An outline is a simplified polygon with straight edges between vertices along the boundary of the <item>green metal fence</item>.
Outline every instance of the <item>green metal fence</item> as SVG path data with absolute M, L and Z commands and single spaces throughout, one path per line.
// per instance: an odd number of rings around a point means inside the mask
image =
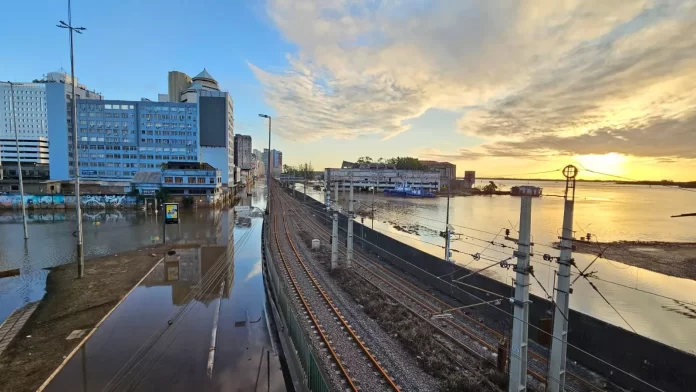
M 317 392 L 329 392 L 330 390 L 327 378 L 321 369 L 314 352 L 312 351 L 307 333 L 303 328 L 293 307 L 291 298 L 292 292 L 290 288 L 278 273 L 278 269 L 282 270 L 282 266 L 276 265 L 272 257 L 268 243 L 271 240 L 267 220 L 264 220 L 264 240 L 263 242 L 265 261 L 271 287 L 271 291 L 285 327 L 294 347 L 293 353 L 286 353 L 286 355 L 293 355 L 301 365 L 305 377 L 304 382 L 310 391 Z

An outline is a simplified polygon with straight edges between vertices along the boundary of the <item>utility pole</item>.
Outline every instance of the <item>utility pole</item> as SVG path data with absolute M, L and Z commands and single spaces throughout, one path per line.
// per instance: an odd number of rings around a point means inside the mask
M 521 204 L 518 250 L 513 253 L 517 258 L 515 288 L 515 296 L 513 300 L 514 308 L 514 314 L 512 334 L 512 343 L 510 353 L 509 392 L 522 392 L 527 391 L 527 367 L 528 337 L 529 297 L 529 266 L 531 243 L 531 206 L 532 202 L 530 196 L 522 196 Z
M 331 244 L 332 253 L 331 254 L 331 268 L 332 272 L 337 267 L 338 255 L 338 212 L 334 210 L 333 215 L 333 220 Z
M 336 211 L 340 211 L 341 208 L 339 203 L 338 188 L 338 181 L 335 181 L 334 183 L 335 195 L 335 205 L 336 203 L 334 210 Z
M 353 230 L 354 208 L 354 203 L 353 199 L 354 195 L 353 182 L 352 173 L 351 176 L 350 184 L 349 203 L 349 210 L 347 226 L 348 226 L 347 235 L 347 244 L 346 265 L 349 269 L 352 265 L 353 255 Z
M 305 171 L 304 180 L 304 197 L 303 201 L 306 202 L 307 186 L 307 178 L 306 173 Z
M 73 166 L 75 182 L 75 187 L 77 231 L 77 252 L 78 278 L 82 278 L 84 274 L 83 234 L 80 194 L 79 167 L 78 138 L 76 107 L 75 81 L 74 64 L 74 55 L 73 32 L 80 34 L 87 28 L 81 27 L 73 27 L 71 20 L 71 1 L 68 0 L 68 23 L 61 21 L 57 27 L 70 30 L 69 31 L 71 70 L 71 79 L 72 100 L 71 121 L 73 144 Z
M 21 164 L 20 152 L 16 120 L 16 112 L 14 94 L 14 83 L 8 81 L 11 90 L 12 110 L 12 120 L 15 137 L 16 144 L 17 158 L 17 169 L 19 177 L 19 186 L 21 198 L 21 205 L 23 220 L 24 237 L 25 241 L 29 238 L 28 233 L 27 219 L 26 212 L 24 192 L 23 183 L 23 176 Z
M 447 197 L 446 220 L 446 235 L 445 256 L 445 260 L 450 263 L 451 253 L 450 247 L 451 245 L 451 237 L 452 227 L 449 223 L 450 205 L 450 187 L 451 181 L 448 182 L 447 189 Z
M 569 306 L 571 264 L 574 262 L 572 258 L 573 234 L 573 224 L 574 204 L 576 177 L 579 169 L 572 165 L 563 168 L 563 173 L 566 178 L 565 203 L 562 234 L 560 238 L 560 256 L 558 260 L 559 266 L 557 273 L 556 304 L 554 316 L 553 335 L 550 357 L 547 390 L 551 392 L 558 392 L 563 391 L 565 386 L 567 341 Z
M 270 214 L 270 210 L 271 204 L 270 200 L 271 192 L 271 184 L 272 180 L 271 175 L 271 161 L 273 160 L 272 156 L 271 145 L 271 132 L 272 120 L 271 116 L 264 114 L 259 114 L 259 118 L 260 117 L 268 119 L 268 134 L 269 142 L 268 140 L 267 169 L 267 180 L 266 178 L 267 186 L 267 195 L 266 214 Z

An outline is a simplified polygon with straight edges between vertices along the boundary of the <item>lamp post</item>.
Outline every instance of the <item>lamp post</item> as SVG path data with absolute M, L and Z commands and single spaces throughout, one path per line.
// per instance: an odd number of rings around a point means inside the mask
M 17 168 L 19 179 L 19 186 L 21 197 L 21 204 L 23 220 L 24 236 L 25 241 L 29 238 L 28 234 L 27 219 L 26 213 L 24 193 L 23 182 L 23 176 L 21 164 L 19 143 L 17 129 L 16 118 L 16 114 L 14 94 L 14 84 L 8 81 L 10 88 L 11 92 L 12 116 L 12 121 L 15 137 L 17 156 Z
M 272 120 L 271 116 L 264 114 L 259 114 L 259 117 L 266 118 L 268 119 L 268 135 L 269 139 L 268 143 L 267 176 L 267 206 L 266 213 L 269 214 L 270 212 L 270 206 L 271 170 L 272 151 L 271 150 L 271 130 Z
M 78 278 L 82 278 L 84 274 L 83 235 L 81 214 L 80 197 L 79 169 L 78 160 L 78 136 L 76 120 L 76 104 L 75 85 L 74 62 L 73 39 L 73 32 L 80 34 L 87 28 L 81 27 L 73 27 L 71 20 L 71 1 L 68 0 L 68 24 L 61 20 L 57 27 L 69 30 L 70 49 L 71 71 L 72 104 L 71 117 L 73 144 L 73 166 L 75 181 L 75 188 L 77 223 L 77 252 Z

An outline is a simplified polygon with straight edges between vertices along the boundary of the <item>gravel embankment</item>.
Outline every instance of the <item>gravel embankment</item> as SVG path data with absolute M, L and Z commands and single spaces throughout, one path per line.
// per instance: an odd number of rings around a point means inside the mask
M 391 389 L 386 381 L 364 354 L 357 343 L 350 337 L 348 332 L 328 305 L 306 274 L 303 268 L 297 260 L 282 228 L 282 221 L 278 216 L 278 239 L 285 259 L 291 268 L 303 294 L 328 338 L 329 338 L 334 349 L 338 354 L 342 364 L 347 370 L 351 377 L 362 390 L 369 391 L 387 391 Z M 324 365 L 338 390 L 344 390 L 348 387 L 339 369 L 330 357 L 328 350 L 324 347 L 317 332 L 313 327 L 311 320 L 306 318 L 307 328 L 312 331 L 316 352 L 325 353 L 325 358 L 329 360 Z M 301 311 L 303 307 L 299 299 L 293 299 L 297 309 Z M 354 326 L 351 317 L 344 313 L 344 316 L 351 320 L 351 325 Z M 344 308 L 337 304 L 342 312 L 346 312 Z M 372 349 L 372 345 L 366 341 L 366 345 Z M 404 390 L 420 390 L 408 388 Z M 359 335 L 362 336 L 362 331 L 358 331 Z
M 389 335 L 373 320 L 368 317 L 362 309 L 363 306 L 355 302 L 335 281 L 333 274 L 329 272 L 330 264 L 330 256 L 323 252 L 312 252 L 307 249 L 307 237 L 293 230 L 293 240 L 300 254 L 308 265 L 315 277 L 326 291 L 357 333 L 360 338 L 403 391 L 433 391 L 438 390 L 437 381 L 423 371 L 415 360 L 401 345 L 394 337 Z M 292 220 L 293 214 L 289 211 L 287 218 Z M 289 227 L 296 229 L 294 225 Z

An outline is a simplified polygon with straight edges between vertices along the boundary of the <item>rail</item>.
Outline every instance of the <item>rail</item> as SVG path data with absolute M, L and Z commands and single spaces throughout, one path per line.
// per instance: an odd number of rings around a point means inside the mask
M 351 337 L 358 345 L 365 355 L 372 363 L 375 368 L 386 381 L 393 390 L 400 391 L 393 378 L 389 376 L 386 370 L 384 369 L 352 327 L 341 313 L 323 288 L 316 279 L 301 256 L 298 252 L 293 240 L 290 236 L 287 226 L 285 210 L 283 210 L 282 215 L 285 234 L 296 258 L 302 267 L 307 276 L 321 295 L 343 326 L 351 336 Z M 342 368 L 350 384 L 351 380 L 346 371 Z M 277 230 L 275 233 L 277 243 Z M 321 328 L 317 324 L 317 329 Z M 278 244 L 279 253 L 281 252 Z
M 431 313 L 439 313 L 441 309 L 435 308 L 423 302 L 404 290 L 403 287 L 407 287 L 414 293 L 430 300 L 446 308 L 451 308 L 452 306 L 405 279 L 399 276 L 383 266 L 369 260 L 356 251 L 354 255 L 378 269 L 379 273 L 354 259 L 354 262 L 361 267 L 370 272 L 376 277 Z M 458 315 L 474 323 L 479 329 L 469 327 L 452 319 L 442 319 L 447 323 L 479 344 L 485 347 L 492 352 L 497 352 L 497 345 L 485 340 L 503 339 L 503 334 L 491 328 L 460 310 L 456 310 Z M 601 392 L 602 388 L 572 372 L 568 372 L 567 376 L 582 385 Z M 548 360 L 535 352 L 530 350 L 529 355 L 539 362 L 535 367 L 543 369 Z M 464 343 L 454 339 L 457 345 L 479 358 L 489 360 L 481 356 L 476 350 L 469 347 Z M 533 369 L 529 368 L 528 373 L 539 382 L 546 383 L 546 377 Z M 327 238 L 329 237 L 328 230 L 310 219 L 311 226 L 319 227 Z M 388 276 L 399 283 L 397 286 L 383 276 Z M 297 214 L 304 223 L 309 222 Z M 303 204 L 296 200 L 291 198 L 298 205 Z M 485 331 L 495 336 L 493 337 L 483 332 Z M 320 234 L 317 230 L 312 229 L 315 233 Z M 345 256 L 345 251 L 339 250 Z
M 315 392 L 328 392 L 331 390 L 326 380 L 329 379 L 323 373 L 316 357 L 311 348 L 306 336 L 306 333 L 298 319 L 290 301 L 291 297 L 285 286 L 278 275 L 267 241 L 268 237 L 267 234 L 270 230 L 269 226 L 264 221 L 264 238 L 262 242 L 264 249 L 264 257 L 268 273 L 269 281 L 275 300 L 278 309 L 294 350 L 289 355 L 295 355 L 302 368 L 304 375 L 304 382 L 310 391 Z

